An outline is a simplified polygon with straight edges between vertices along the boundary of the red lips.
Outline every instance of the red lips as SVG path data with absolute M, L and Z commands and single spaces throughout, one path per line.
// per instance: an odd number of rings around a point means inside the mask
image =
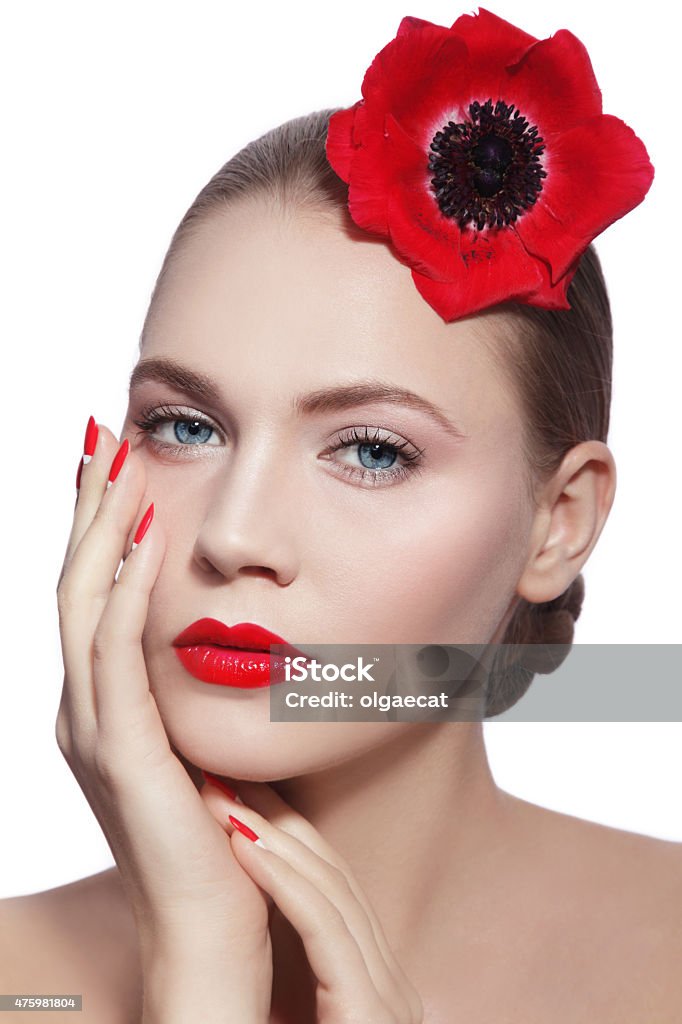
M 308 661 L 308 657 L 304 652 L 289 644 L 278 635 L 253 623 L 245 622 L 229 627 L 219 620 L 212 618 L 203 618 L 191 624 L 172 641 L 178 657 L 186 669 L 195 677 L 205 682 L 242 688 L 264 687 L 284 680 L 285 658 L 301 657 Z M 270 645 L 282 645 L 283 650 L 275 654 L 270 654 Z

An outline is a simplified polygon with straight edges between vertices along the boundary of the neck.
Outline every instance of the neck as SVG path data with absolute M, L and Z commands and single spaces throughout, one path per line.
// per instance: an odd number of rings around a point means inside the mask
M 389 944 L 410 956 L 416 945 L 422 949 L 435 948 L 423 931 L 429 926 L 424 907 L 431 907 L 433 929 L 437 933 L 451 915 L 453 906 L 471 905 L 472 873 L 485 871 L 496 851 L 500 851 L 506 822 L 506 795 L 495 785 L 486 756 L 481 723 L 449 723 L 412 725 L 389 741 L 352 760 L 315 773 L 270 783 L 286 802 L 304 816 L 348 862 L 382 924 Z

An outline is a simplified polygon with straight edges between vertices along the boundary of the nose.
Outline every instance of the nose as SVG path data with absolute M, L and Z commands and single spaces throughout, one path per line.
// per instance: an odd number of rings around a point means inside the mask
M 249 575 L 263 576 L 286 586 L 295 577 L 298 564 L 293 526 L 300 517 L 297 512 L 292 468 L 276 443 L 262 443 L 256 451 L 255 445 L 247 445 L 237 450 L 222 471 L 216 475 L 206 496 L 205 515 L 199 528 L 194 547 L 194 558 L 204 572 L 218 572 L 226 581 Z

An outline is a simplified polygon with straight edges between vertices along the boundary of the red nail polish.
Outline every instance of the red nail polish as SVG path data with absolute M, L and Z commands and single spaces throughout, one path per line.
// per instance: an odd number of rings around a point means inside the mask
M 131 548 L 132 551 L 137 547 L 146 533 L 152 521 L 154 514 L 154 504 L 152 502 L 145 513 L 134 536 Z
M 128 453 L 129 449 L 129 440 L 126 438 L 119 448 L 112 462 L 107 483 L 107 490 L 117 477 Z
M 211 773 L 202 769 L 201 771 L 205 780 L 211 783 L 220 789 L 230 798 L 237 801 L 237 794 L 228 784 Z
M 78 467 L 76 478 L 76 486 L 77 492 L 80 487 L 81 475 L 83 467 L 84 462 L 82 456 L 81 458 Z
M 86 465 L 91 459 L 94 454 L 98 436 L 98 428 L 93 416 L 90 416 L 87 425 L 84 442 L 84 447 L 83 461 Z
M 264 845 L 262 841 L 258 836 L 250 827 L 233 816 L 229 815 L 229 820 L 236 829 L 241 832 L 256 844 L 264 848 Z

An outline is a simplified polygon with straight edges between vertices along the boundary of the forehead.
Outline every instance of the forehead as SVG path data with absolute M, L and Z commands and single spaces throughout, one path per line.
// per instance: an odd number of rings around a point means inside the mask
M 317 211 L 278 206 L 263 199 L 243 200 L 209 216 L 184 238 L 170 265 L 146 325 L 142 357 L 170 357 L 225 380 L 238 379 L 247 389 L 256 374 L 261 389 L 276 388 L 286 393 L 369 377 L 385 379 L 424 395 L 469 429 L 487 424 L 508 430 L 517 428 L 519 413 L 513 388 L 487 347 L 502 324 L 496 317 L 476 318 L 446 324 L 418 293 L 408 268 L 384 241 L 358 229 L 344 210 Z

